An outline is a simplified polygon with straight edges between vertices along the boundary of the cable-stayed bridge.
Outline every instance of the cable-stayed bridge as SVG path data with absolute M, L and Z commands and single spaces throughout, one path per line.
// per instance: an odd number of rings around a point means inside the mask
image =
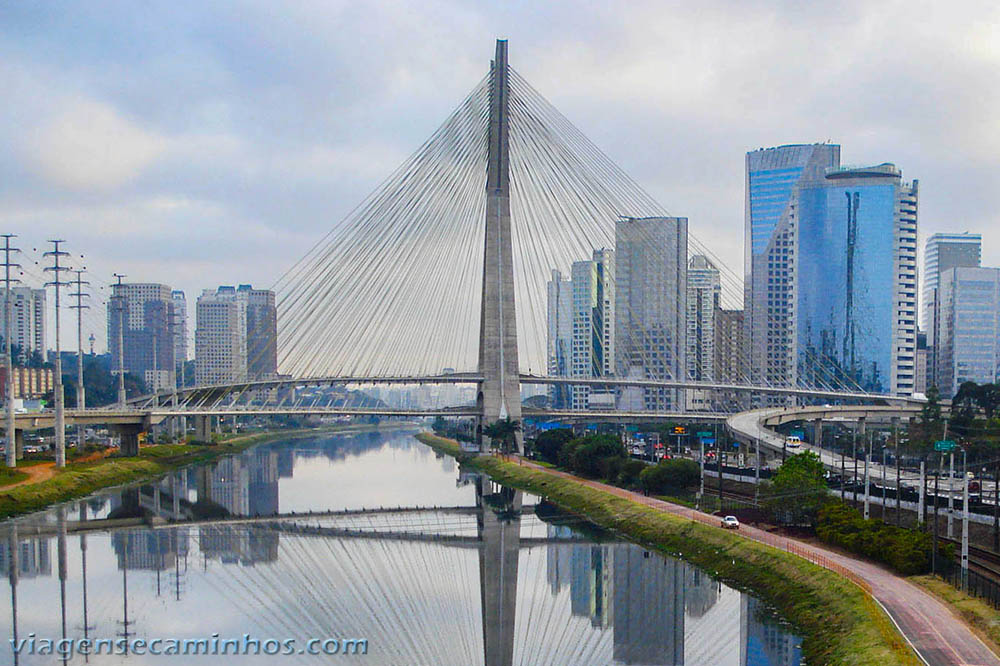
M 688 230 L 687 219 L 672 216 L 579 131 L 508 63 L 507 42 L 500 40 L 489 72 L 427 141 L 278 280 L 279 377 L 180 388 L 134 399 L 113 409 L 66 411 L 66 423 L 113 423 L 132 449 L 138 431 L 172 417 L 196 417 L 196 436 L 208 434 L 212 417 L 244 414 L 331 414 L 476 417 L 478 433 L 490 421 L 528 416 L 571 418 L 671 418 L 716 419 L 759 404 L 791 405 L 800 400 L 900 405 L 913 399 L 865 391 L 846 373 L 808 356 L 810 384 L 764 382 L 751 371 L 748 350 L 735 346 L 726 371 L 708 362 L 715 341 L 698 340 L 699 307 L 738 306 L 743 297 L 743 281 Z M 302 389 L 370 384 L 466 384 L 474 387 L 474 401 L 429 410 L 336 405 L 322 394 Z M 709 305 L 689 299 L 689 258 L 711 267 L 718 287 Z M 549 386 L 550 407 L 522 407 L 522 387 Z M 52 417 L 46 413 L 17 416 L 19 428 L 47 426 Z M 587 401 L 598 393 L 606 399 L 601 411 L 589 411 Z M 572 288 L 567 290 L 561 275 L 573 275 Z

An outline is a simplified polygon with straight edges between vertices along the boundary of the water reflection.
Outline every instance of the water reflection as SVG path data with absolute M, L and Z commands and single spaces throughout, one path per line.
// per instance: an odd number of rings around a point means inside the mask
M 276 444 L 169 476 L 160 482 L 97 497 L 6 525 L 0 555 L 11 601 L 0 616 L 15 637 L 130 638 L 272 637 L 296 639 L 301 646 L 311 637 L 367 638 L 368 655 L 337 658 L 348 663 L 415 664 L 799 664 L 801 641 L 753 598 L 722 585 L 682 561 L 661 557 L 632 544 L 615 541 L 529 497 L 462 469 L 403 434 L 329 438 Z M 69 663 L 152 663 L 156 656 L 75 656 Z M 54 656 L 16 656 L 5 650 L 0 661 L 23 664 L 52 663 Z M 232 656 L 198 656 L 199 664 L 232 661 Z M 318 662 L 315 656 L 293 654 L 282 659 Z M 251 663 L 272 663 L 273 657 L 242 657 Z M 393 508 L 379 508 L 381 498 L 394 499 Z M 119 528 L 85 531 L 94 525 Z

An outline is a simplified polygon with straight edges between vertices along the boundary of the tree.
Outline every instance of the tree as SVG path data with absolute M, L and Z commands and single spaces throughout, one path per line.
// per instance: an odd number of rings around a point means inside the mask
M 564 445 L 568 442 L 573 439 L 573 430 L 566 428 L 560 428 L 541 432 L 537 437 L 535 441 L 535 449 L 543 460 L 557 465 L 559 461 L 559 455 Z
M 499 444 L 502 452 L 508 454 L 513 447 L 513 444 L 516 440 L 516 433 L 521 430 L 521 426 L 520 421 L 504 418 L 493 422 L 484 427 L 483 434 L 489 437 L 494 445 Z
M 983 411 L 987 419 L 992 419 L 998 408 L 1000 408 L 1000 387 L 995 383 L 988 383 L 980 386 L 976 394 L 975 399 L 978 405 Z
M 697 483 L 700 479 L 700 466 L 692 460 L 679 458 L 661 460 L 657 465 L 648 466 L 640 475 L 640 483 L 645 490 L 652 493 L 661 494 L 670 489 L 684 489 Z
M 824 469 L 820 458 L 810 450 L 788 457 L 783 463 L 764 492 L 766 504 L 783 523 L 815 525 L 819 510 L 831 499 L 828 493 Z
M 566 443 L 562 448 L 559 459 L 559 464 L 583 475 L 595 478 L 604 478 L 613 480 L 617 476 L 621 466 L 627 457 L 627 453 L 621 440 L 616 435 L 598 434 L 574 439 Z
M 444 433 L 447 428 L 447 423 L 443 416 L 439 415 L 433 420 L 432 426 L 432 430 L 439 435 Z
M 980 386 L 976 383 L 971 381 L 967 381 L 962 383 L 952 400 L 952 406 L 949 421 L 949 428 L 954 431 L 957 435 L 965 437 L 969 435 L 976 415 L 980 390 Z

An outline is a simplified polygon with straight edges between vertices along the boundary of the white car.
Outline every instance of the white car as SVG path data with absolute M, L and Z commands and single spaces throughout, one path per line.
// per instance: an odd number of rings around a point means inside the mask
M 738 519 L 734 516 L 730 515 L 724 517 L 721 521 L 721 526 L 726 529 L 739 529 L 740 525 Z

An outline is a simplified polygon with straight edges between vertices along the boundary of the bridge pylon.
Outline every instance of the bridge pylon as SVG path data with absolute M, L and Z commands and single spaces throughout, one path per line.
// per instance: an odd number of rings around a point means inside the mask
M 483 452 L 482 426 L 500 419 L 521 420 L 521 409 L 510 203 L 509 134 L 509 76 L 506 40 L 497 40 L 495 57 L 491 71 L 489 134 L 487 172 L 487 201 L 485 219 L 485 241 L 479 350 L 479 371 L 483 379 L 479 386 L 477 405 L 480 411 L 477 427 L 477 442 Z M 523 439 L 518 431 L 517 436 L 518 451 L 523 453 Z

